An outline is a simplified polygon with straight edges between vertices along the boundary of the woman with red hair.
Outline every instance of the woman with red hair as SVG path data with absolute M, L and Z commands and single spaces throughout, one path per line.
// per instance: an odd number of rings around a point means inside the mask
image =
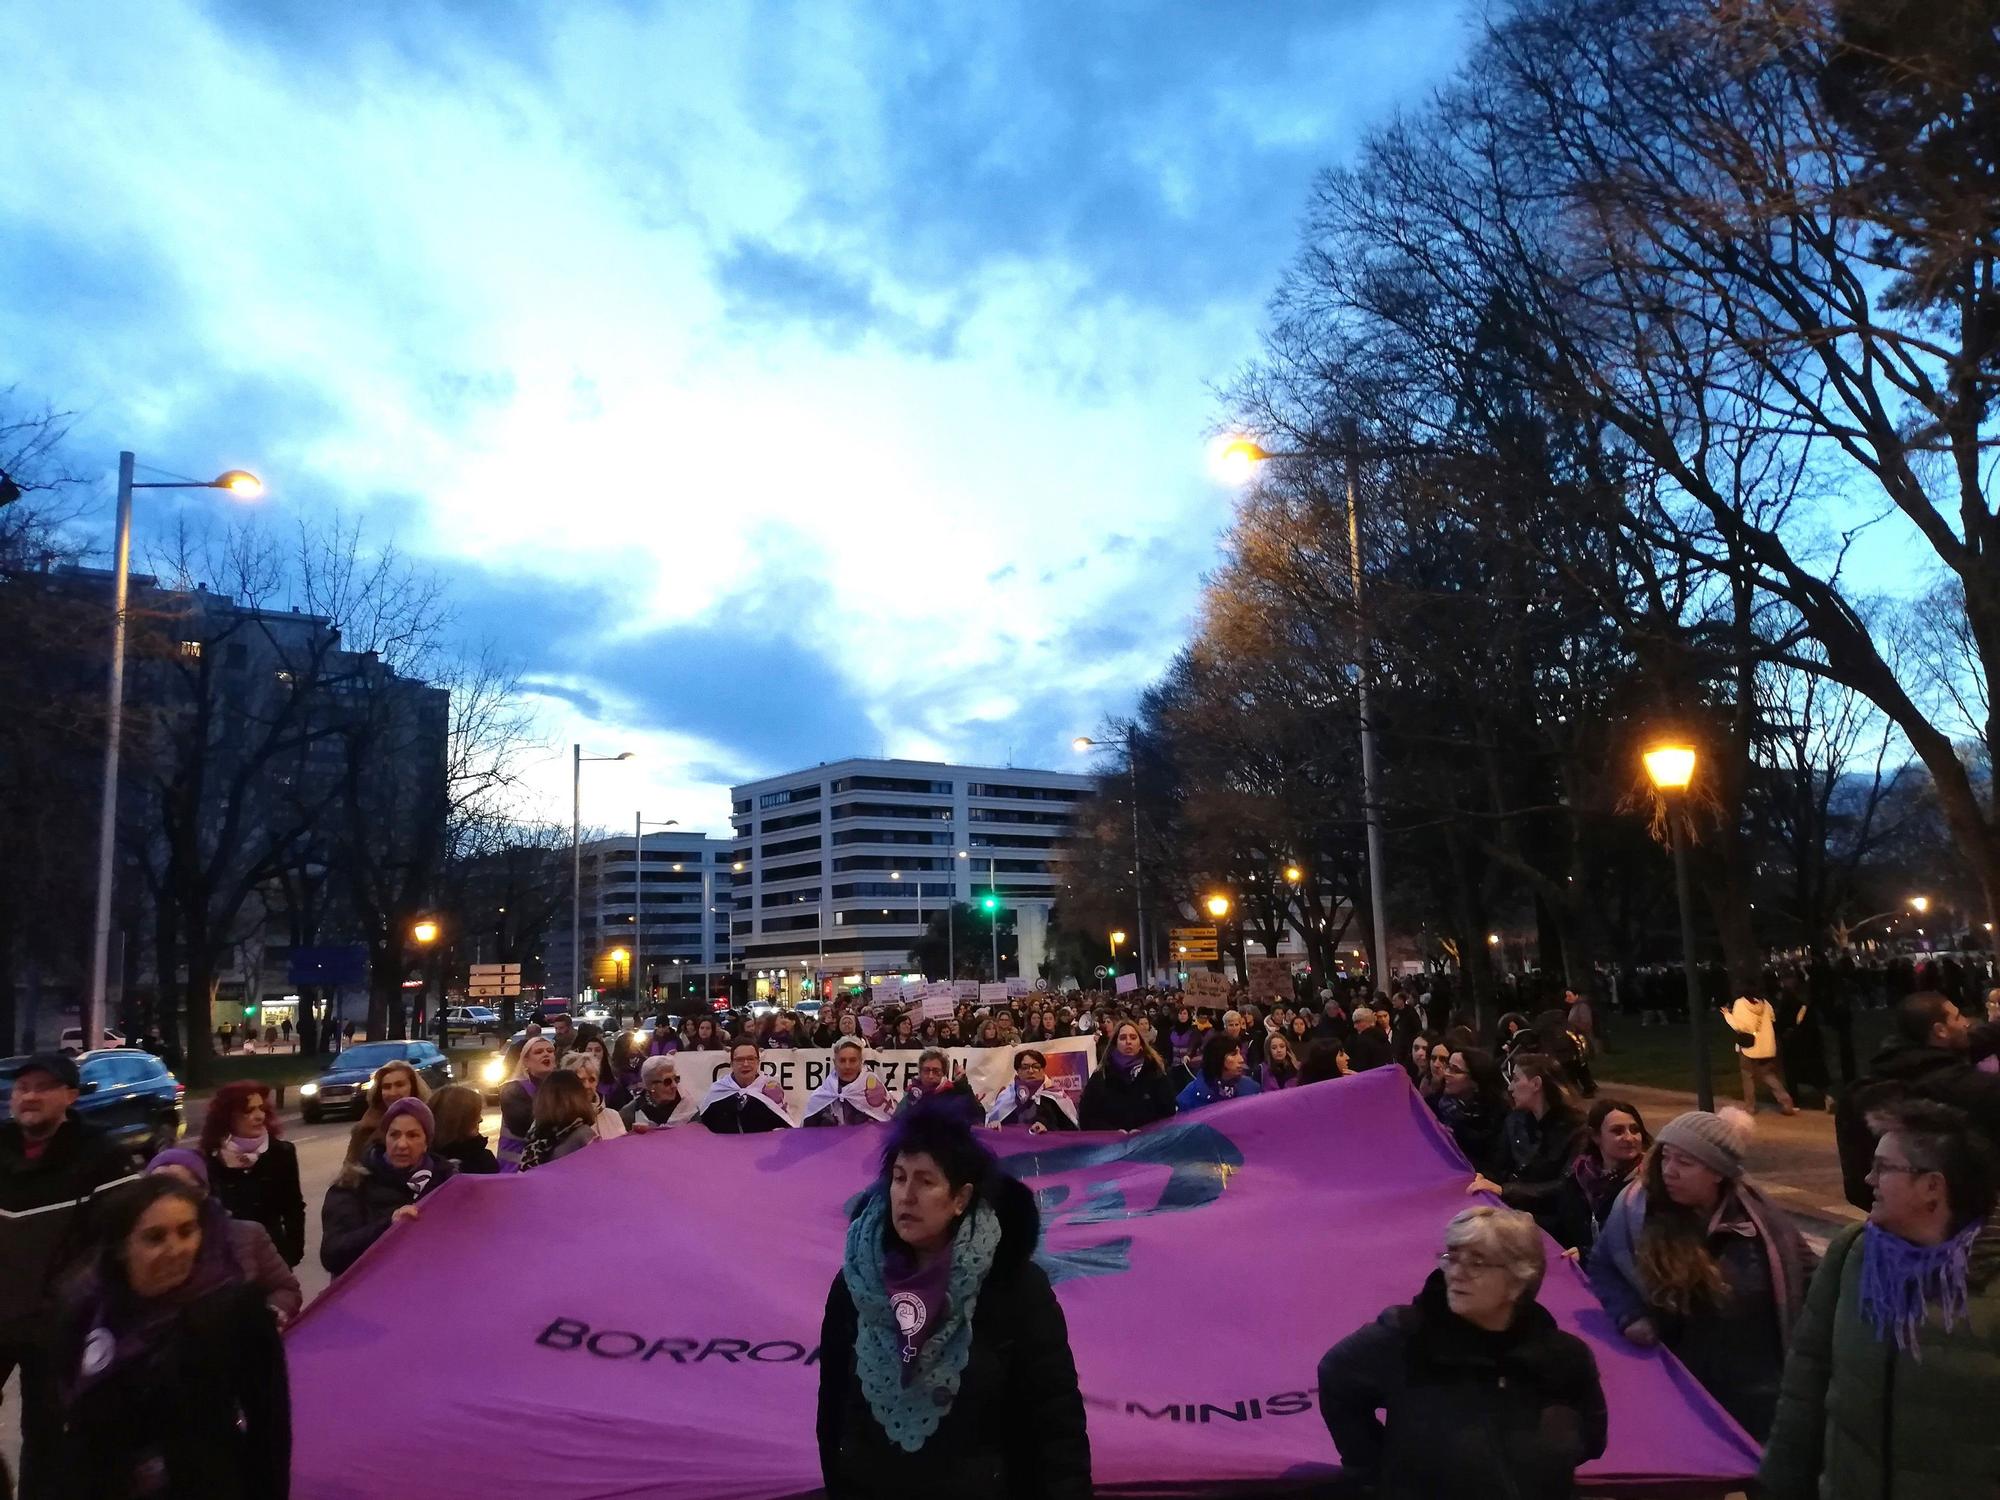
M 304 1256 L 305 1213 L 296 1148 L 279 1138 L 279 1125 L 268 1085 L 253 1080 L 222 1084 L 209 1103 L 199 1140 L 213 1195 L 233 1218 L 262 1224 L 288 1266 L 296 1267 Z

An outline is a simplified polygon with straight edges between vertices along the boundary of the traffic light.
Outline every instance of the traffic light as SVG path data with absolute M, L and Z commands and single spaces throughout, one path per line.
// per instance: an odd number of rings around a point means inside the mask
M 1114 964 L 1106 967 L 1107 976 L 1115 977 L 1118 972 Z
M 243 1014 L 245 1018 L 254 1018 L 257 1007 L 253 1004 L 243 1006 Z
M 997 893 L 989 892 L 981 898 L 981 907 L 988 914 L 998 913 L 1000 904 Z

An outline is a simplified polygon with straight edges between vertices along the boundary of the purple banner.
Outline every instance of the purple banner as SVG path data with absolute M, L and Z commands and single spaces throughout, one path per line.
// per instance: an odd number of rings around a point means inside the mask
M 369 1500 L 388 1494 L 567 1500 L 612 1496 L 751 1500 L 807 1494 L 819 1485 L 813 1430 L 819 1318 L 842 1252 L 845 1201 L 871 1179 L 880 1127 L 720 1137 L 694 1126 L 602 1143 L 529 1175 L 454 1181 L 426 1204 L 421 1222 L 395 1228 L 290 1331 L 297 1500 Z M 1392 1303 L 1410 1300 L 1434 1265 L 1447 1220 L 1464 1205 L 1469 1169 L 1397 1069 L 1217 1105 L 1136 1135 L 989 1136 L 1043 1203 L 1043 1260 L 1065 1308 L 1087 1408 L 1098 1489 L 1123 1494 L 1239 1493 L 1332 1471 L 1337 1459 L 1316 1409 L 1315 1369 L 1322 1352 Z M 1562 1324 L 1594 1345 L 1610 1409 L 1609 1451 L 1584 1472 L 1591 1492 L 1736 1487 L 1756 1469 L 1756 1448 L 1668 1355 L 1628 1347 L 1555 1248 L 1542 1299 Z

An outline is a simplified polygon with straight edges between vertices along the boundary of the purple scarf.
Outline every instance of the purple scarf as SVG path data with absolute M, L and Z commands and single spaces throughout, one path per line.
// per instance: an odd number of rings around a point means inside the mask
M 1130 1079 L 1135 1079 L 1145 1063 L 1146 1057 L 1143 1049 L 1128 1059 L 1113 1048 L 1109 1059 Z
M 898 1332 L 897 1350 L 902 1363 L 903 1384 L 908 1385 L 925 1342 L 946 1317 L 952 1259 L 950 1244 L 926 1266 L 919 1266 L 913 1257 L 898 1244 L 884 1251 L 883 1284 Z
M 1936 1302 L 1945 1331 L 1968 1314 L 1968 1261 L 1970 1249 L 1985 1223 L 1977 1220 L 1935 1246 L 1919 1246 L 1869 1221 L 1863 1231 L 1865 1256 L 1861 1289 L 1861 1312 L 1870 1322 L 1878 1340 L 1892 1340 L 1898 1349 L 1919 1360 L 1918 1335 L 1929 1302 Z

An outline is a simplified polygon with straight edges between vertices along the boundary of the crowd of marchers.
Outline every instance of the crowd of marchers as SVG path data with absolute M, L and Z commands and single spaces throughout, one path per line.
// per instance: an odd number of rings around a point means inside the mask
M 1852 1194 L 1869 1215 L 1815 1257 L 1789 1218 L 1744 1170 L 1750 1113 L 1687 1111 L 1652 1128 L 1635 1105 L 1600 1091 L 1591 1069 L 1602 1024 L 1587 993 L 1480 1030 L 1441 989 L 1197 1010 L 1172 993 L 1018 998 L 1003 1009 L 925 1022 L 889 1006 L 815 1016 L 726 1014 L 604 1031 L 564 1019 L 527 1029 L 508 1059 L 497 1142 L 482 1134 L 483 1096 L 460 1084 L 433 1091 L 406 1062 L 376 1072 L 342 1169 L 319 1206 L 323 1265 L 339 1276 L 455 1175 L 536 1171 L 615 1135 L 697 1128 L 726 1135 L 812 1127 L 882 1129 L 879 1176 L 852 1221 L 823 1326 L 818 1436 L 829 1495 L 1088 1495 L 1090 1447 L 1061 1309 L 1032 1256 L 1040 1228 L 1033 1197 L 985 1145 L 987 1129 L 1129 1131 L 1264 1091 L 1311 1087 L 1352 1072 L 1400 1068 L 1466 1157 L 1473 1204 L 1444 1224 L 1436 1267 L 1411 1267 L 1412 1298 L 1337 1343 L 1318 1361 L 1318 1402 L 1345 1484 L 1385 1496 L 1572 1495 L 1576 1468 L 1604 1452 L 1608 1421 L 1593 1355 L 1537 1302 L 1551 1253 L 1579 1260 L 1614 1327 L 1635 1346 L 1669 1349 L 1762 1448 L 1761 1492 L 1787 1500 L 1890 1494 L 1960 1497 L 2000 1494 L 2000 1445 L 1966 1441 L 1954 1415 L 2000 1401 L 2000 1188 L 1991 1141 L 2000 1136 L 2000 1027 L 1925 989 L 1897 1002 L 1894 1036 L 1838 1099 L 1838 1134 Z M 9 1301 L 0 1356 L 21 1374 L 22 1496 L 283 1497 L 289 1481 L 290 1411 L 281 1330 L 299 1312 L 306 1215 L 297 1160 L 263 1084 L 229 1084 L 215 1094 L 198 1138 L 136 1163 L 77 1116 L 74 1061 L 47 1054 L 21 1070 L 0 1147 Z M 1742 995 L 1722 1013 L 1736 1033 L 1747 1105 L 1793 1106 L 1769 1051 L 1773 1005 Z M 796 1117 L 768 1067 L 773 1050 L 826 1047 L 834 1065 Z M 947 1047 L 1009 1047 L 1011 1080 L 981 1098 Z M 1049 1085 L 1044 1042 L 1093 1037 L 1081 1094 Z M 881 1052 L 920 1050 L 915 1080 L 893 1093 L 876 1071 Z M 726 1070 L 683 1078 L 686 1053 L 721 1054 Z

